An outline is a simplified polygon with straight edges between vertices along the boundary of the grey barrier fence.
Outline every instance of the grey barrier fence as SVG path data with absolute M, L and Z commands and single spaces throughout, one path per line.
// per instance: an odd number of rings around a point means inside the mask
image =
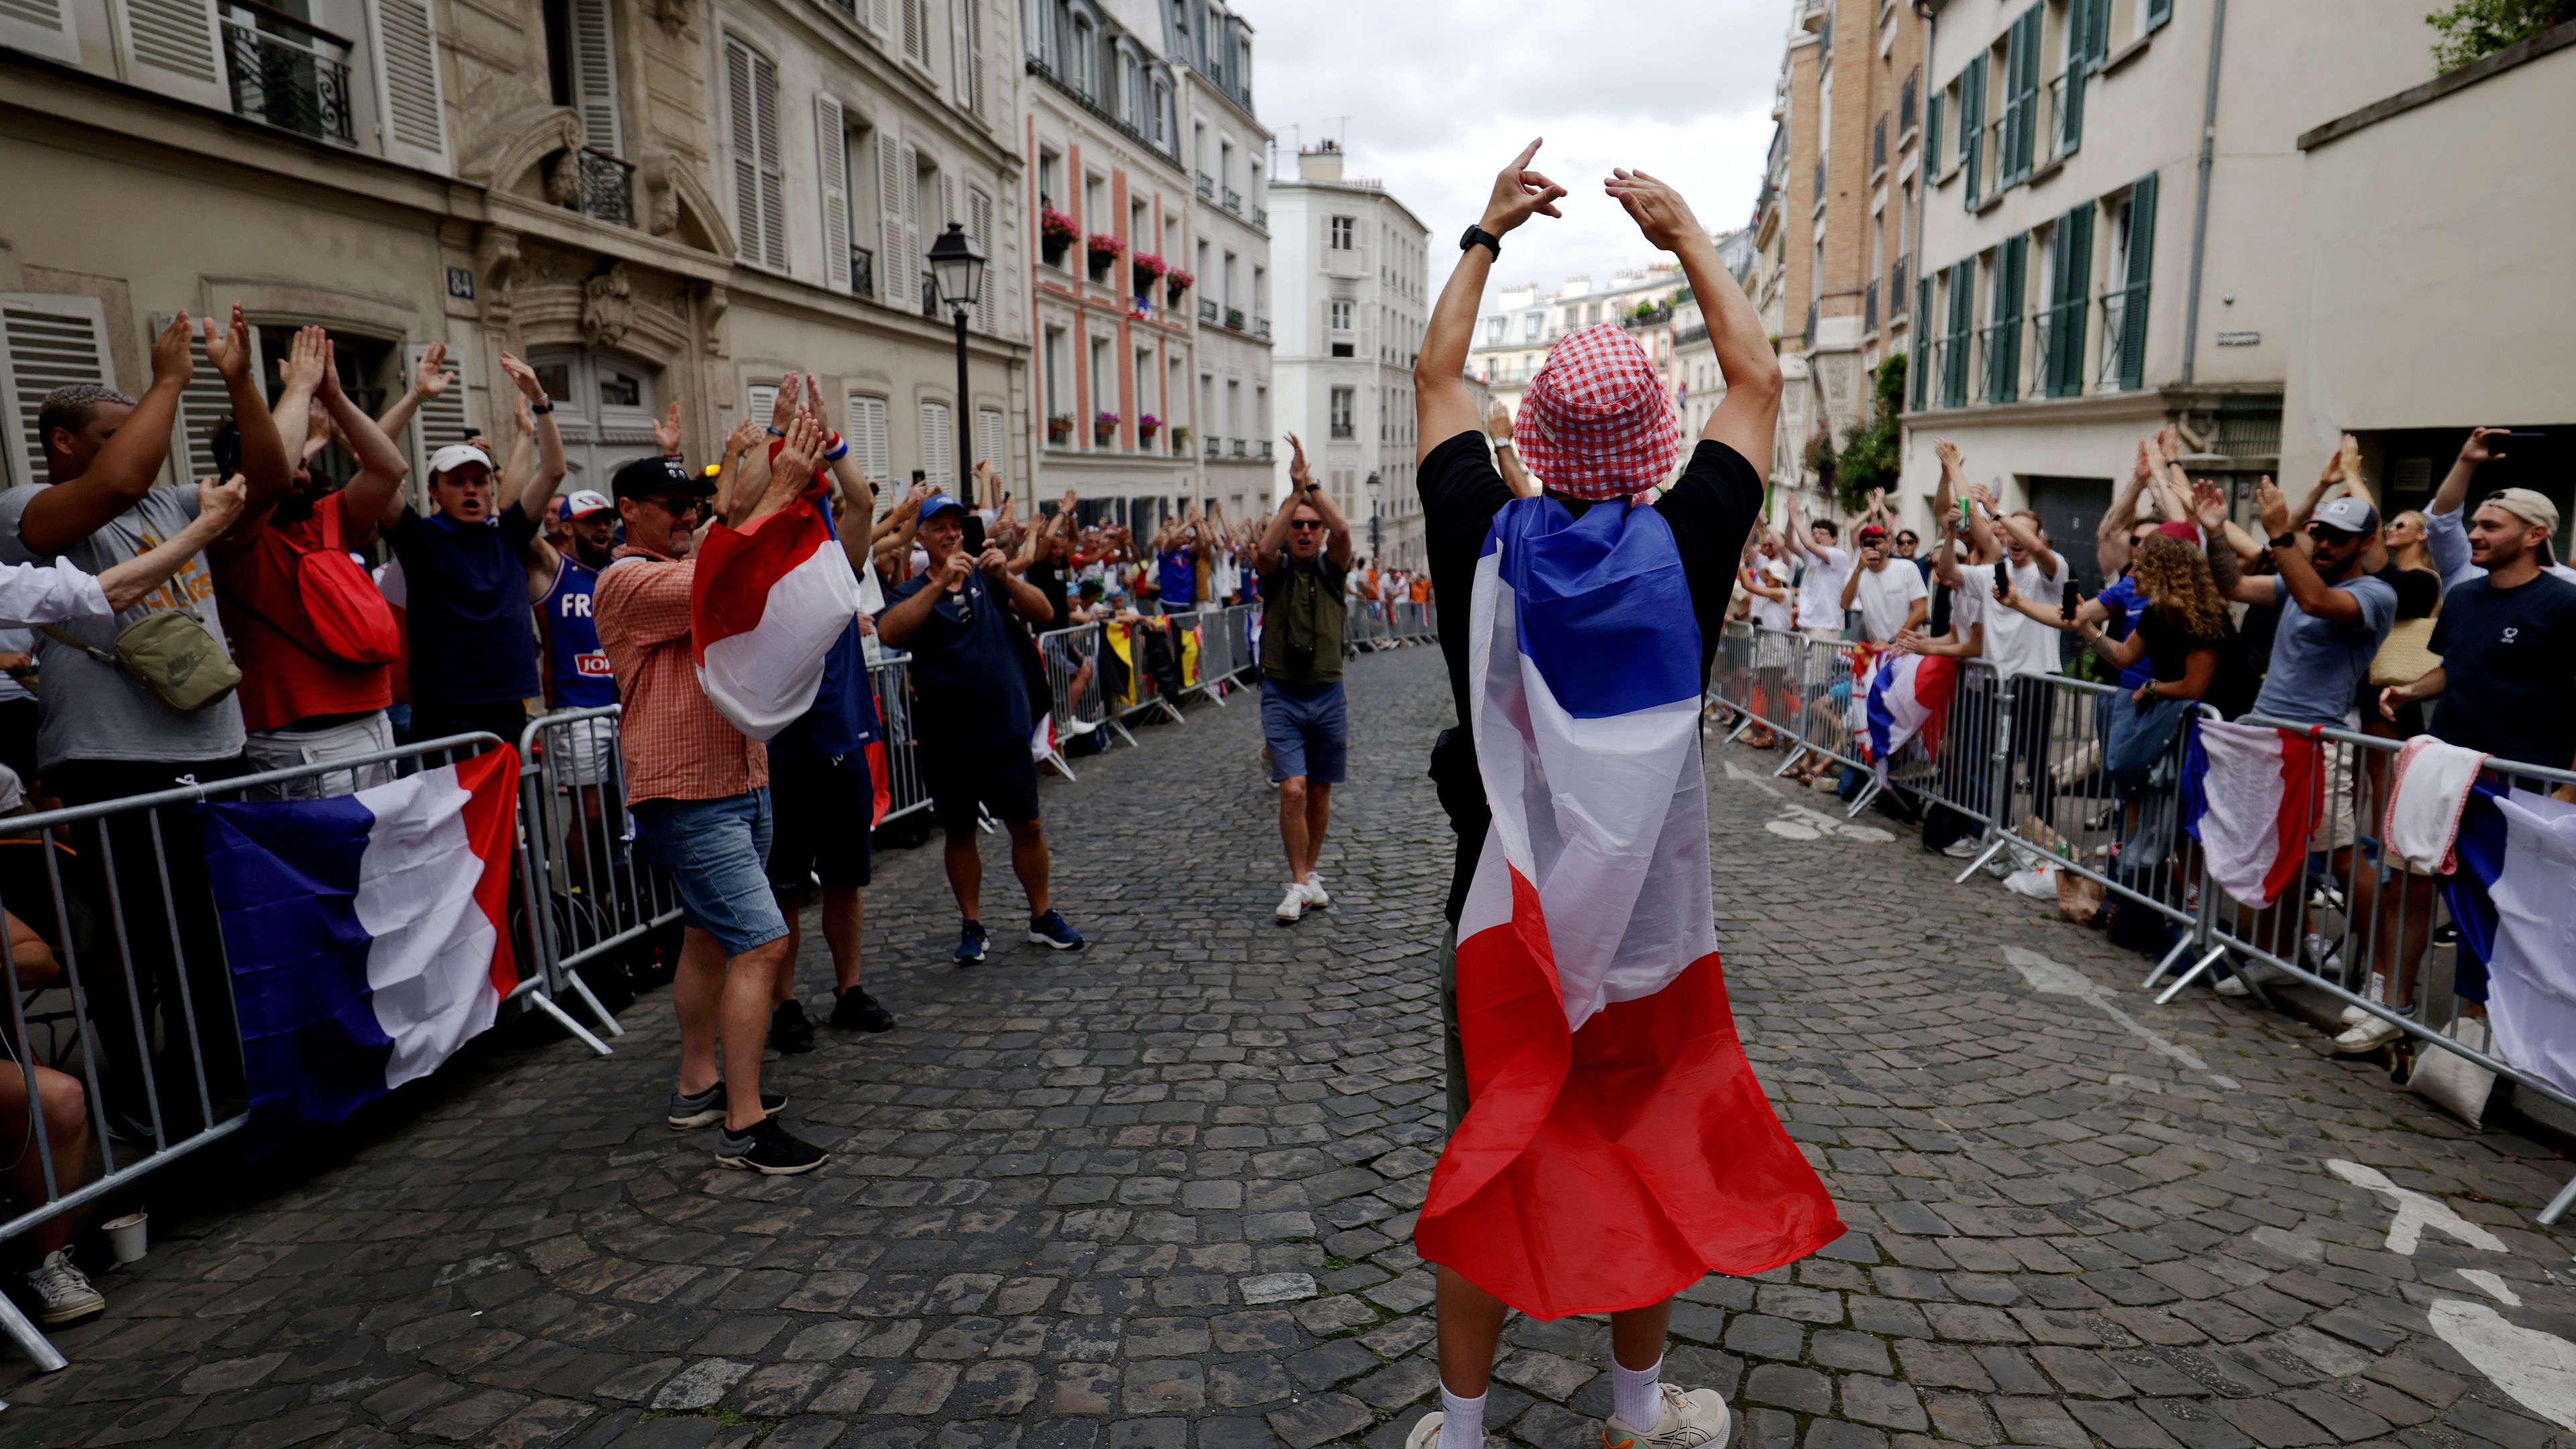
M 21 967 L 14 951 L 0 953 L 0 980 L 8 989 L 0 1045 L 25 1089 L 30 1150 L 41 1167 L 42 1197 L 0 1224 L 0 1242 L 34 1231 L 242 1129 L 249 1121 L 246 1076 L 228 960 L 201 847 L 195 807 L 214 800 L 316 798 L 479 756 L 505 742 L 477 733 L 0 821 L 0 908 L 54 948 L 52 967 Z M 5 1295 L 0 1295 L 0 1329 L 45 1372 L 67 1363 Z M 541 971 L 526 974 L 509 997 L 558 1016 Z M 76 1098 L 80 1105 L 73 1140 L 57 1140 L 61 1112 Z
M 889 806 L 879 825 L 930 809 L 931 801 L 921 769 L 910 684 L 910 654 L 889 652 L 879 657 L 870 667 L 871 681 L 878 706 L 888 782 Z
M 2118 711 L 2136 708 L 2125 690 L 2057 675 L 1999 676 L 1984 660 L 1964 661 L 1937 748 L 1920 750 L 1920 735 L 1890 761 L 1888 784 L 1967 817 L 1983 828 L 1983 848 L 1958 878 L 1963 881 L 2001 854 L 2074 872 L 2160 922 L 2171 942 L 2141 984 L 2162 1004 L 2230 957 L 2320 989 L 2343 1004 L 2345 1022 L 2384 1021 L 2411 1039 L 2573 1110 L 2576 1094 L 2496 1056 L 2482 1007 L 2459 988 L 2456 959 L 2432 947 L 2432 935 L 2446 916 L 2435 879 L 2382 852 L 2380 836 L 2399 740 L 2248 715 L 2241 721 L 2314 742 L 2321 755 L 2317 804 L 2299 805 L 2310 827 L 2295 876 L 2268 908 L 2240 905 L 2216 882 L 2198 845 L 2186 835 L 2181 782 L 2198 724 L 2217 715 L 2196 703 L 2161 747 L 2112 751 Z M 1738 622 L 1720 643 L 1707 697 L 1735 719 L 1730 740 L 1764 728 L 1790 757 L 1808 751 L 1841 763 L 1857 763 L 1849 647 Z M 2492 773 L 2544 789 L 2576 783 L 2567 769 L 2491 760 Z M 2536 1217 L 2548 1226 L 2576 1207 L 2576 1181 L 2570 1181 Z M 1853 804 L 1854 814 L 1876 793 L 1874 777 Z M 2250 991 L 2268 1003 L 2254 975 L 2239 973 Z

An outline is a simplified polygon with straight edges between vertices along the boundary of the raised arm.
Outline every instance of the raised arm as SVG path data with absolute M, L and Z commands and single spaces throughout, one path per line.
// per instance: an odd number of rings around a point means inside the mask
M 326 331 L 319 326 L 298 328 L 286 357 L 279 360 L 280 395 L 271 415 L 285 455 L 309 462 L 327 440 L 312 438 L 314 408 L 324 377 L 333 365 Z M 262 509 L 252 516 L 264 519 L 267 511 Z
M 2146 442 L 2141 439 L 2133 472 L 2123 485 L 2112 506 L 2097 525 L 2095 536 L 2097 568 L 2105 579 L 2114 577 L 2129 564 L 2131 551 L 2128 534 L 2138 519 L 2138 506 L 2150 480 L 2152 469 Z
M 2351 623 L 2363 618 L 2359 600 L 2347 591 L 2334 588 L 2318 573 L 2310 559 L 2295 541 L 2271 549 L 2275 564 L 2292 600 L 2307 614 L 2339 623 Z M 2258 483 L 2257 496 L 2267 537 L 2278 538 L 2290 529 L 2289 505 L 2267 476 Z
M 567 471 L 561 436 L 553 412 L 553 404 L 533 370 L 525 362 L 505 350 L 499 354 L 500 365 L 535 414 L 538 457 L 538 469 L 517 502 L 530 519 L 542 519 Z
M 1291 488 L 1274 511 L 1253 547 L 1253 565 L 1257 575 L 1267 575 L 1276 571 L 1295 510 L 1315 489 L 1310 469 L 1297 434 L 1289 433 L 1285 435 L 1291 449 L 1290 466 Z
M 333 363 L 331 346 L 326 338 L 319 398 L 360 470 L 345 487 L 344 518 L 374 520 L 394 501 L 400 497 L 411 466 L 389 436 L 345 394 Z
M 1798 491 L 1794 486 L 1781 489 L 1782 521 L 1781 527 L 1784 539 L 1793 556 L 1807 558 L 1821 566 L 1827 560 L 1805 536 L 1805 530 L 1800 526 L 1797 504 Z
M 2509 455 L 2493 450 L 2493 442 L 2508 435 L 2506 430 L 2476 426 L 2471 429 L 2454 462 L 2426 508 L 2427 516 L 2455 513 L 2462 509 L 2478 468 L 2486 463 L 2504 460 Z
M 165 460 L 180 392 L 192 376 L 191 319 L 182 310 L 154 341 L 150 352 L 154 379 L 126 420 L 101 447 L 82 476 L 44 489 L 29 500 L 21 516 L 20 539 L 29 552 L 41 557 L 61 553 L 127 511 L 149 491 Z
M 251 359 L 253 339 L 238 302 L 230 308 L 229 326 L 219 332 L 213 318 L 204 320 L 204 347 L 208 360 L 223 381 L 240 438 L 239 471 L 247 486 L 250 509 L 257 510 L 274 501 L 291 486 L 293 470 Z
M 1486 415 L 1485 429 L 1492 448 L 1497 471 L 1516 498 L 1536 497 L 1542 489 L 1520 460 L 1513 434 L 1513 416 L 1508 406 L 1499 399 L 1492 399 Z
M 442 395 L 457 382 L 457 375 L 447 367 L 448 348 L 445 342 L 433 342 L 426 347 L 420 361 L 416 364 L 410 386 L 376 420 L 378 428 L 389 437 L 399 437 L 421 405 Z
M 1496 252 L 1479 244 L 1465 249 L 1435 305 L 1413 367 L 1417 421 L 1417 464 L 1449 438 L 1478 427 L 1477 410 L 1465 374 L 1474 329 Z M 1555 203 L 1568 192 L 1529 166 L 1542 142 L 1535 139 L 1497 175 L 1479 227 L 1499 240 L 1534 215 L 1562 216 Z
M 1768 476 L 1783 385 L 1782 371 L 1757 313 L 1730 272 L 1719 259 L 1713 240 L 1674 188 L 1642 171 L 1615 168 L 1604 189 L 1623 206 L 1649 242 L 1676 255 L 1707 321 L 1710 338 L 1727 390 L 1701 431 L 1701 438 L 1726 443 L 1750 463 L 1757 476 Z
M 134 606 L 177 574 L 199 552 L 232 529 L 249 506 L 246 480 L 238 473 L 223 482 L 203 480 L 198 483 L 199 509 L 197 516 L 169 540 L 100 574 L 99 583 L 111 610 L 120 613 Z

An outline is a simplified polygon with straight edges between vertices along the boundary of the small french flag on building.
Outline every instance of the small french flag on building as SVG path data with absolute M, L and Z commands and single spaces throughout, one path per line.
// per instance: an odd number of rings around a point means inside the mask
M 505 744 L 476 757 L 342 797 L 313 801 L 210 803 L 201 807 L 206 853 L 232 980 L 252 1108 L 277 1122 L 332 1123 L 441 1065 L 466 1041 L 490 1027 L 518 979 L 506 926 L 519 756 Z

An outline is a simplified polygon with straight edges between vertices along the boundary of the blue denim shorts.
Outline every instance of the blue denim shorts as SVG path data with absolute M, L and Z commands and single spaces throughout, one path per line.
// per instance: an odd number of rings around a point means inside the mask
M 1264 681 L 1261 710 L 1264 737 L 1269 751 L 1273 782 L 1303 776 L 1316 785 L 1342 784 L 1346 771 L 1348 728 L 1345 690 L 1342 681 L 1316 686 L 1293 685 L 1275 679 Z
M 646 844 L 671 872 L 680 895 L 683 922 L 712 934 L 731 957 L 787 936 L 789 928 L 773 894 L 766 867 L 774 828 L 769 791 L 765 787 L 742 795 L 706 800 L 652 799 L 630 808 Z

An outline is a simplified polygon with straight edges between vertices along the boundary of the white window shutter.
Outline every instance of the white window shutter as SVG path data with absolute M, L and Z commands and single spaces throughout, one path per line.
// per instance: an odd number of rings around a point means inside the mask
M 884 517 L 893 509 L 896 499 L 890 459 L 887 404 L 884 398 L 852 395 L 848 401 L 848 421 L 845 435 L 855 464 L 876 491 L 875 516 Z
M 73 0 L 0 0 L 0 46 L 11 47 L 76 66 L 81 62 Z
M 951 22 L 952 101 L 961 108 L 971 108 L 970 94 L 972 89 L 970 47 L 968 41 L 969 13 L 973 0 L 948 0 Z
M 920 420 L 923 466 L 927 481 L 942 492 L 954 492 L 953 462 L 954 436 L 949 405 L 937 402 L 925 402 L 920 405 Z
M 447 169 L 442 96 L 435 25 L 428 0 L 373 0 L 375 77 L 380 109 L 380 135 L 387 158 L 442 173 Z M 24 1 L 0 0 L 0 6 Z
M 917 148 L 907 144 L 902 150 L 899 189 L 902 217 L 903 246 L 898 277 L 897 305 L 909 312 L 919 312 L 922 306 L 924 251 L 920 188 L 920 156 Z
M 756 111 L 753 98 L 752 53 L 738 41 L 728 40 L 725 47 L 729 136 L 734 181 L 737 241 L 740 259 L 757 264 L 762 256 Z
M 998 471 L 1004 471 L 1005 451 L 1004 414 L 998 409 L 978 409 L 976 414 L 975 443 L 978 461 L 990 462 Z
M 463 441 L 475 433 L 467 414 L 468 385 L 451 348 L 450 368 L 458 374 L 443 394 L 420 405 L 408 430 L 413 471 L 412 485 L 417 490 L 425 490 L 430 473 L 428 461 L 438 448 Z M 405 343 L 401 381 L 407 386 L 429 348 L 427 343 Z
M 928 63 L 926 0 L 898 0 L 902 8 L 902 49 L 906 57 L 926 67 Z
M 189 382 L 180 391 L 172 464 L 177 480 L 183 484 L 214 475 L 216 464 L 211 440 L 214 430 L 233 409 L 228 388 L 207 357 L 204 346 L 203 318 L 192 315 L 189 346 L 193 367 Z M 257 328 L 250 329 L 252 376 L 265 380 L 269 369 L 260 352 Z M 156 336 L 171 323 L 174 314 L 154 314 L 150 319 L 152 336 Z
M 963 17 L 961 25 L 966 52 L 965 75 L 962 102 L 970 112 L 981 114 L 983 71 L 983 53 L 981 47 L 982 18 L 978 9 L 983 0 L 957 0 Z
M 882 35 L 890 33 L 893 27 L 891 0 L 865 0 L 867 24 Z
M 117 29 L 126 82 L 157 94 L 230 112 L 233 108 L 219 42 L 220 30 L 212 0 L 121 0 L 124 23 Z
M 744 420 L 758 423 L 765 428 L 769 427 L 780 389 L 776 382 L 754 382 L 746 387 L 746 411 Z
M 823 228 L 825 284 L 844 294 L 850 290 L 850 240 L 846 130 L 843 109 L 835 97 L 816 95 L 816 131 Z
M 874 138 L 877 168 L 879 215 L 878 245 L 874 262 L 879 299 L 889 307 L 902 307 L 905 293 L 903 254 L 903 199 L 911 185 L 903 169 L 903 149 L 890 116 L 877 127 Z
M 96 297 L 10 293 L 0 295 L 0 399 L 5 399 L 8 417 L 8 458 L 0 473 L 12 484 L 42 483 L 46 478 L 43 444 L 35 425 L 44 397 L 56 387 L 84 383 L 113 387 L 115 380 L 103 305 Z
M 985 266 L 979 277 L 974 308 L 973 324 L 977 331 L 994 331 L 990 304 L 993 277 L 1000 264 L 994 241 L 992 199 L 981 191 L 969 188 L 967 230 L 977 246 L 986 256 Z
M 763 258 L 769 267 L 783 271 L 787 264 L 785 233 L 785 185 L 779 122 L 777 73 L 773 62 L 756 53 L 752 54 L 755 108 L 759 129 L 760 194 L 763 217 Z
M 575 108 L 580 116 L 585 144 L 614 156 L 623 156 L 618 97 L 615 37 L 611 0 L 569 0 L 571 67 Z

